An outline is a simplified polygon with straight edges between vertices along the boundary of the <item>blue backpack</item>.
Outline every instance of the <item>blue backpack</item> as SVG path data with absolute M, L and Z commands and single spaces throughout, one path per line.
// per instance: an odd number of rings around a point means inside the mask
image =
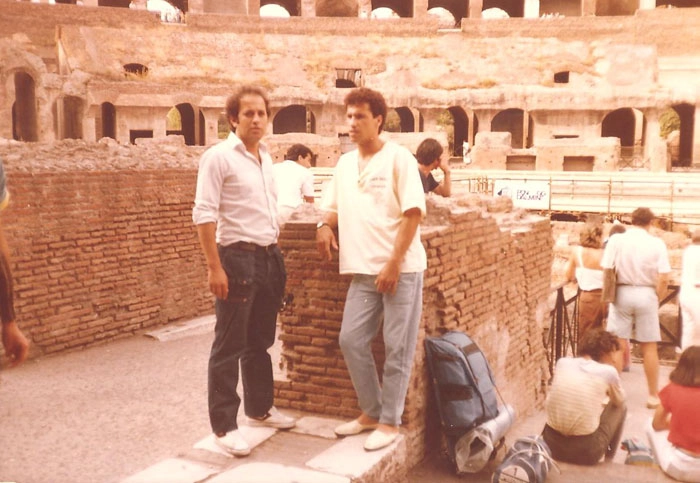
M 447 436 L 449 453 L 454 458 L 454 444 L 459 437 L 480 424 L 496 417 L 499 413 L 498 409 L 497 394 L 491 369 L 483 353 L 469 336 L 461 332 L 451 331 L 440 337 L 427 337 L 424 342 L 427 362 L 433 385 L 433 389 L 444 434 Z

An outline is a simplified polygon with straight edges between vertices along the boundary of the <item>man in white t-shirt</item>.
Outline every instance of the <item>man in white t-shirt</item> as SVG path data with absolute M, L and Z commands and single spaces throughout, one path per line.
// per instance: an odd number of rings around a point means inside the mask
M 648 389 L 647 407 L 652 408 L 659 406 L 658 391 L 658 381 L 659 365 L 657 343 L 661 339 L 658 310 L 659 302 L 667 290 L 669 275 L 671 270 L 666 246 L 663 241 L 649 232 L 654 216 L 650 208 L 638 208 L 632 214 L 632 225 L 623 233 L 611 237 L 606 245 L 601 264 L 604 271 L 615 270 L 617 281 L 615 301 L 610 304 L 607 329 L 622 339 L 633 339 L 640 343 Z
M 345 99 L 346 113 L 350 139 L 357 145 L 357 149 L 342 155 L 322 199 L 323 220 L 317 225 L 317 243 L 321 255 L 328 260 L 332 259 L 331 249 L 339 249 L 339 273 L 353 276 L 346 298 L 339 340 L 340 346 L 354 386 L 362 414 L 356 419 L 339 426 L 334 430 L 339 437 L 373 430 L 363 446 L 367 451 L 377 450 L 393 443 L 398 434 L 416 346 L 422 305 L 423 273 L 427 265 L 425 251 L 420 239 L 419 224 L 426 211 L 425 198 L 415 158 L 406 148 L 379 138 L 388 109 L 381 93 L 365 88 L 351 90 Z M 382 381 L 380 385 L 371 346 L 381 324 L 385 349 L 385 360 Z M 340 236 L 336 240 L 335 228 Z
M 280 225 L 284 224 L 295 210 L 303 203 L 314 203 L 314 186 L 313 173 L 308 169 L 312 166 L 313 154 L 310 148 L 302 144 L 294 144 L 288 150 L 284 161 L 273 165 L 274 175 L 278 193 L 278 212 Z

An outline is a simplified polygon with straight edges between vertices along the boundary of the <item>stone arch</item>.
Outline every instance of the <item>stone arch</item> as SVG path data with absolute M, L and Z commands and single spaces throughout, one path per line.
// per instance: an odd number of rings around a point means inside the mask
M 601 130 L 601 137 L 617 137 L 620 141 L 621 148 L 620 157 L 620 165 L 625 166 L 636 165 L 638 160 L 643 156 L 644 144 L 644 136 L 646 125 L 646 119 L 641 111 L 629 107 L 615 110 L 607 114 L 602 121 Z
M 492 8 L 499 8 L 508 13 L 509 17 L 524 17 L 524 0 L 484 0 L 483 3 L 482 11 Z
M 195 122 L 195 111 L 192 105 L 188 103 L 182 103 L 173 107 L 169 112 L 171 116 L 174 108 L 179 116 L 179 123 L 175 122 L 175 124 L 170 126 L 166 126 L 166 135 L 183 135 L 186 145 L 197 145 L 195 133 L 197 132 Z
M 116 110 L 114 105 L 109 102 L 103 102 L 100 107 L 100 128 L 98 138 L 107 137 L 114 139 L 116 139 Z
M 38 142 L 37 102 L 36 104 L 36 84 L 34 78 L 26 72 L 22 71 L 18 71 L 14 73 L 14 86 L 15 100 L 12 106 L 12 133 L 15 140 L 30 142 Z
M 359 9 L 357 0 L 316 0 L 316 16 L 321 17 L 358 17 Z
M 668 140 L 672 166 L 684 167 L 692 165 L 694 138 L 693 140 L 694 126 L 694 119 L 695 107 L 687 103 L 672 105 L 666 112 L 662 113 L 662 120 L 670 114 L 675 117 L 675 121 L 672 126 L 675 133 L 669 133 L 670 139 L 666 139 Z
M 299 6 L 297 0 L 262 0 L 260 4 L 261 9 L 268 5 L 276 5 L 286 10 L 290 16 L 300 16 Z
M 530 115 L 525 118 L 525 112 L 521 109 L 515 108 L 511 108 L 500 112 L 494 117 L 491 123 L 491 132 L 511 132 L 511 147 L 515 149 L 528 148 L 532 146 L 532 132 L 534 123 Z
M 371 5 L 372 12 L 380 8 L 386 8 L 390 9 L 396 13 L 399 17 L 404 18 L 411 18 L 414 16 L 413 5 L 413 1 L 397 0 L 372 0 Z
M 428 5 L 428 11 L 435 8 L 443 8 L 451 13 L 454 19 L 454 25 L 456 26 L 460 25 L 462 18 L 466 18 L 468 14 L 469 1 L 459 0 L 429 0 Z
M 293 132 L 312 133 L 316 133 L 316 125 L 314 113 L 304 105 L 295 104 L 283 108 L 274 116 L 273 123 L 273 134 L 281 134 Z

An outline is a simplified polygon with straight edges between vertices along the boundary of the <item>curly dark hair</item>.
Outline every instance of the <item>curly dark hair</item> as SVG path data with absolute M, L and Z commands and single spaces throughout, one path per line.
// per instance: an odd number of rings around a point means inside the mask
M 368 104 L 373 117 L 382 116 L 382 121 L 379 127 L 379 134 L 382 131 L 387 115 L 388 108 L 385 99 L 380 92 L 364 87 L 360 87 L 352 90 L 346 96 L 344 100 L 344 104 L 346 108 L 349 106 L 356 106 L 364 103 Z
M 241 99 L 247 95 L 255 95 L 259 96 L 264 100 L 266 113 L 270 117 L 270 105 L 268 96 L 266 91 L 261 87 L 253 85 L 242 85 L 237 88 L 232 95 L 229 96 L 226 103 L 226 114 L 229 119 L 237 119 L 239 114 Z
M 700 346 L 692 346 L 685 349 L 681 355 L 676 366 L 669 376 L 670 381 L 683 386 L 700 387 Z
M 602 329 L 593 329 L 587 331 L 579 342 L 578 351 L 578 356 L 589 356 L 595 361 L 600 362 L 605 355 L 612 353 L 621 349 L 620 343 L 616 335 Z
M 420 165 L 429 166 L 441 156 L 443 152 L 443 148 L 438 141 L 433 138 L 427 138 L 419 144 L 416 153 L 416 157 Z

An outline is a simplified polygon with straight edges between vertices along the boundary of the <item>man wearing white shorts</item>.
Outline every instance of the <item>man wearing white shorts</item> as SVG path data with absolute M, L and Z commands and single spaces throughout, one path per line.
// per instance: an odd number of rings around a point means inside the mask
M 638 208 L 632 214 L 632 226 L 624 233 L 611 237 L 605 249 L 601 263 L 604 270 L 616 270 L 617 276 L 616 299 L 610 305 L 607 329 L 622 339 L 633 339 L 640 343 L 648 389 L 647 407 L 654 408 L 658 406 L 658 377 L 659 367 L 657 343 L 661 339 L 658 310 L 659 301 L 666 292 L 670 267 L 666 245 L 661 239 L 649 233 L 654 216 L 649 208 Z

